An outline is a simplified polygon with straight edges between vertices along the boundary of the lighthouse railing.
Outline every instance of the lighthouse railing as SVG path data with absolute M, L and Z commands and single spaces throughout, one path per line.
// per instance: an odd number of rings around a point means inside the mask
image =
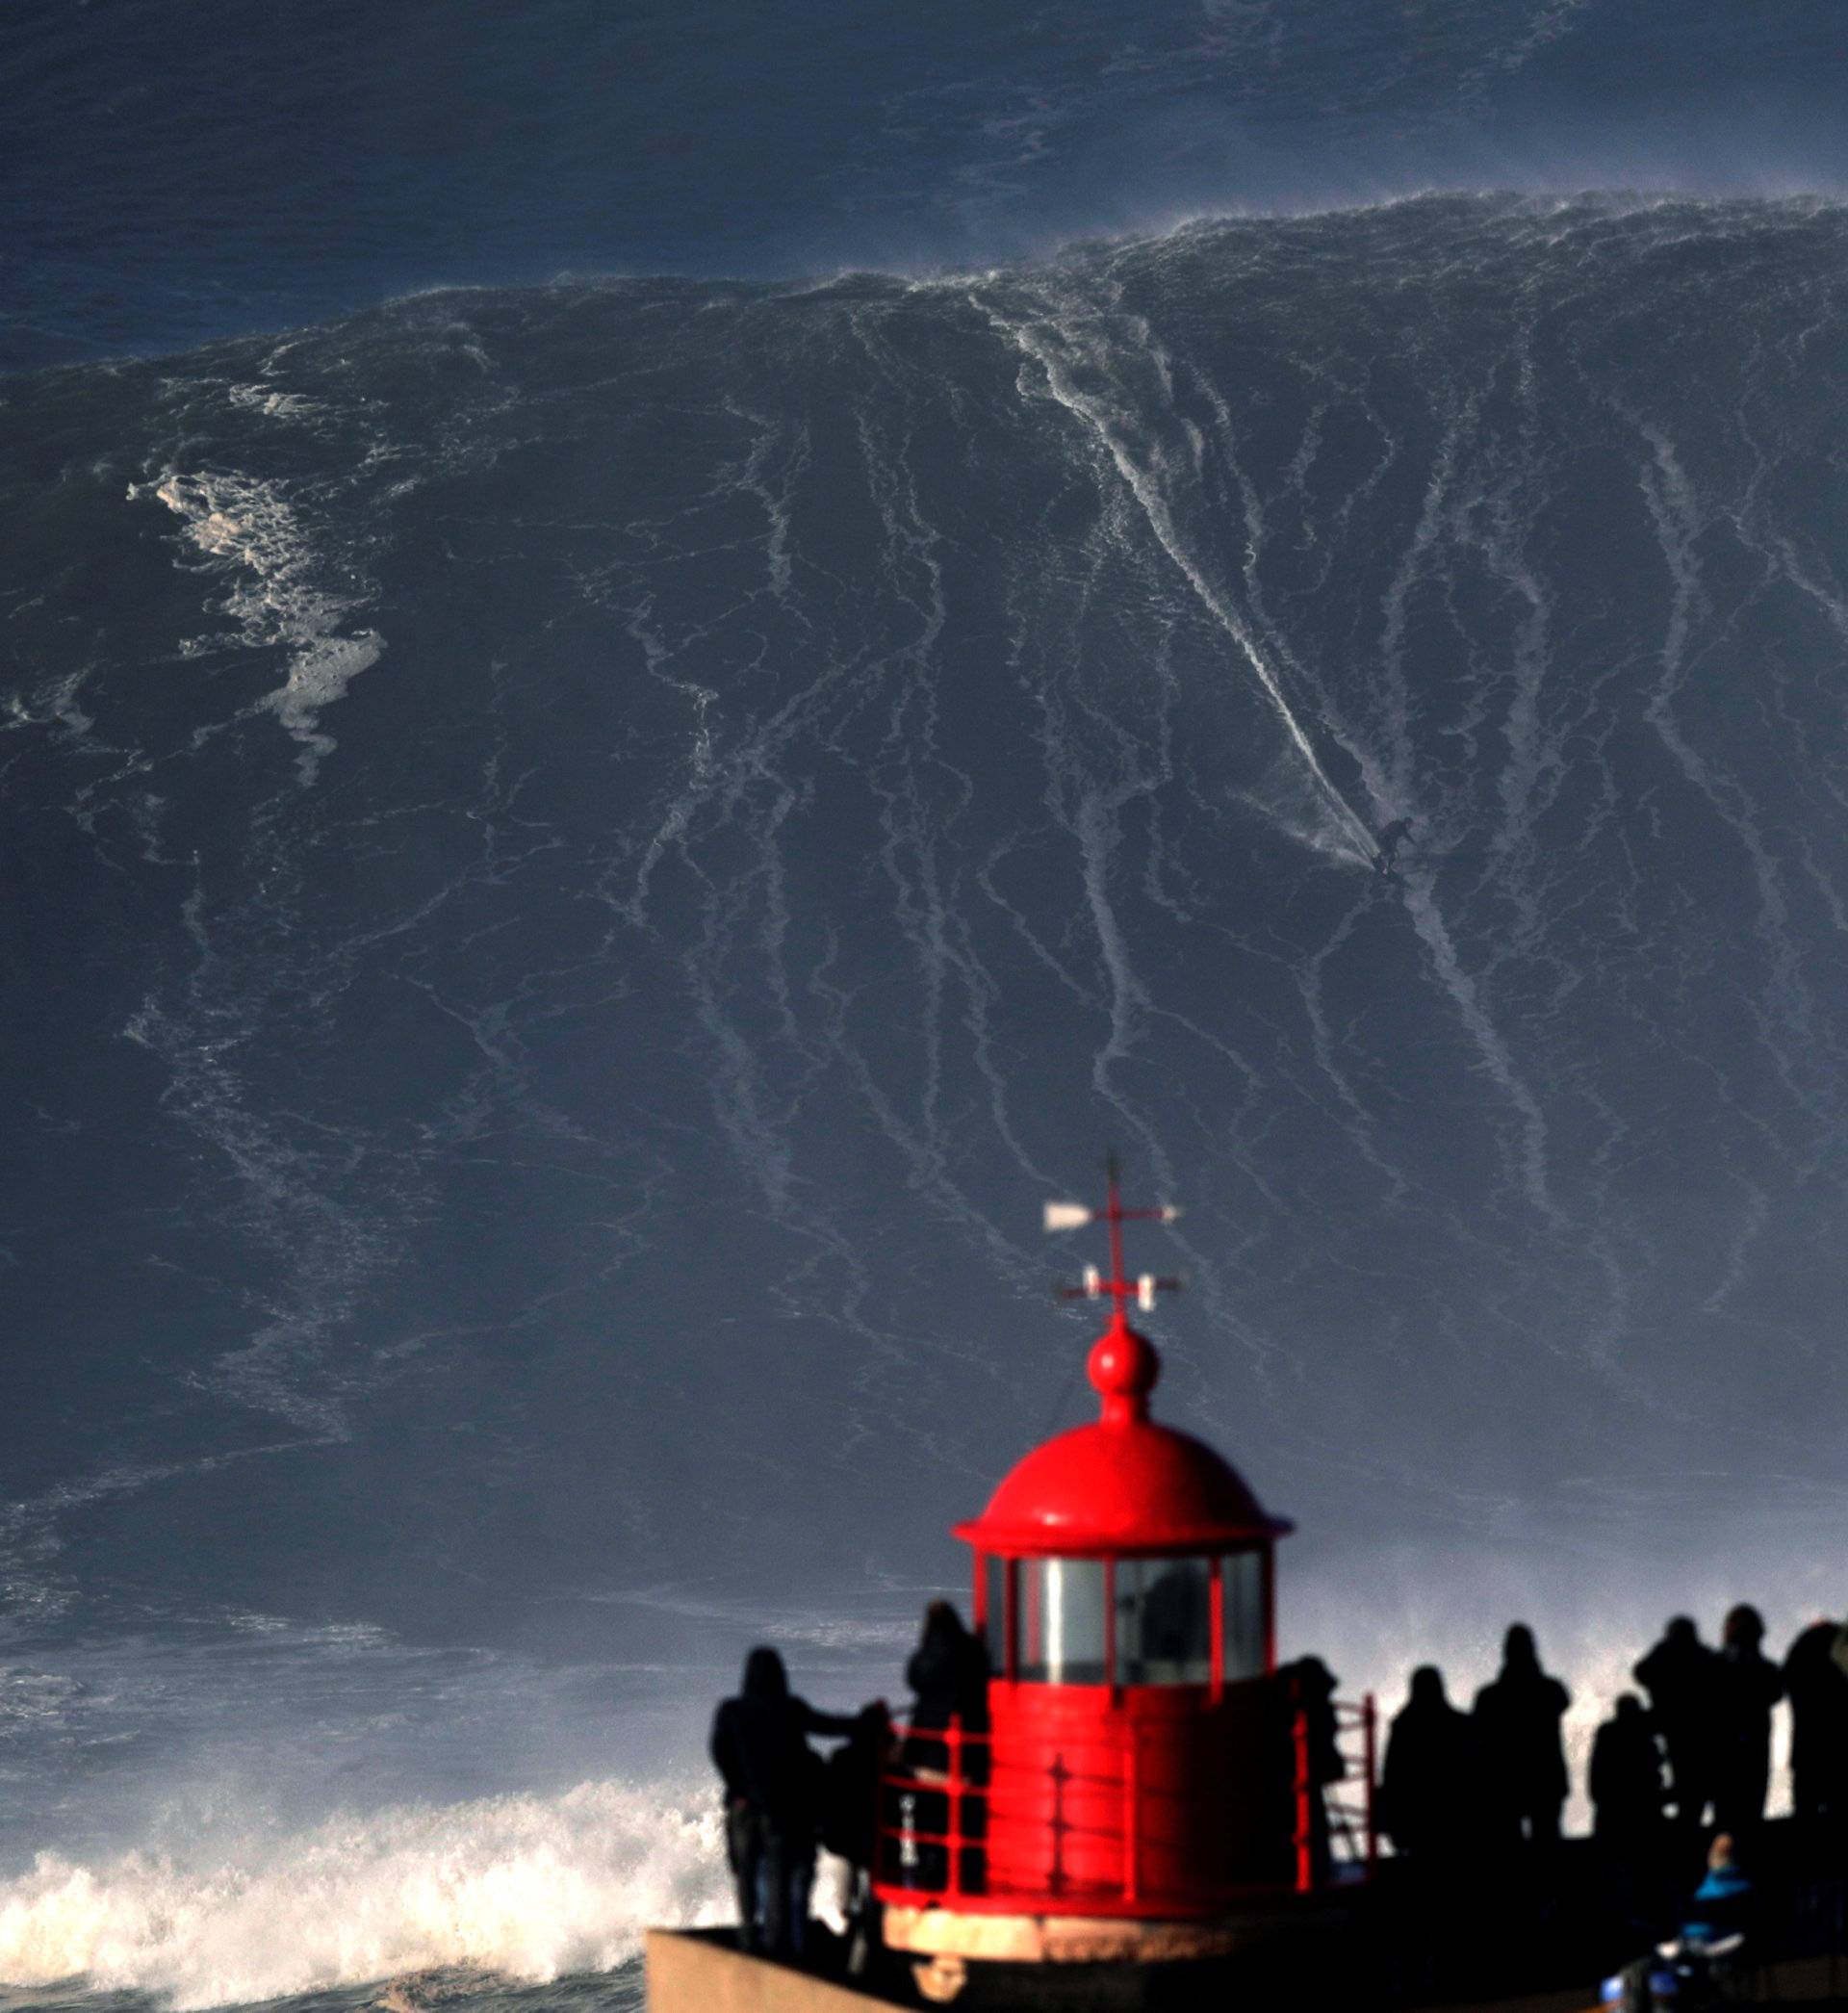
M 1175 1899 L 1160 1872 L 1151 1882 L 1143 1849 L 1149 1838 L 1170 1828 L 1162 1812 L 1178 1794 L 1148 1775 L 1134 1724 L 1089 1731 L 1077 1751 L 1016 1761 L 986 1732 L 952 1723 L 943 1726 L 896 1723 L 879 1781 L 874 1884 L 883 1897 L 958 1905 L 1133 1913 Z M 1377 1855 L 1373 1802 L 1377 1718 L 1370 1696 L 1358 1702 L 1333 1701 L 1337 1743 L 1347 1767 L 1339 1781 L 1318 1780 L 1308 1716 L 1299 1710 L 1289 1715 L 1292 1803 L 1277 1811 L 1276 1847 L 1289 1853 L 1272 1876 L 1224 1881 L 1224 1898 L 1294 1888 L 1302 1894 L 1368 1878 Z M 1201 1884 L 1190 1878 L 1188 1899 L 1198 1899 Z M 1024 1863 L 1038 1870 L 1023 1885 L 1019 1870 Z M 1260 1807 L 1266 1792 L 1254 1781 L 1251 1791 Z
M 961 1902 L 989 1898 L 990 1797 L 1015 1807 L 1004 1821 L 1010 1843 L 1018 1848 L 1025 1833 L 1044 1840 L 1046 1877 L 1039 1897 L 1064 1907 L 1099 1900 L 1134 1905 L 1142 1897 L 1140 1812 L 1143 1791 L 1134 1729 L 1120 1729 L 1109 1748 L 1116 1766 L 1106 1774 L 1094 1773 L 1058 1754 L 1045 1766 L 1021 1764 L 994 1754 L 992 1736 L 957 1725 L 921 1727 L 893 1723 L 890 1758 L 880 1777 L 875 1887 L 889 1896 Z M 1038 1803 L 1045 1814 L 1023 1822 L 1017 1805 Z M 1099 1878 L 1093 1870 L 1100 1859 L 1116 1870 L 1113 1877 Z M 1010 1879 L 1007 1890 L 1014 1904 L 1030 1899 Z M 934 1755 L 931 1762 L 907 1761 L 907 1749 Z
M 987 1886 L 981 1855 L 986 1836 L 986 1806 L 982 1799 L 991 1772 L 988 1763 L 989 1736 L 953 1722 L 939 1728 L 892 1723 L 890 1756 L 879 1778 L 879 1806 L 876 1816 L 875 1884 L 958 1900 Z M 908 1749 L 943 1750 L 945 1767 L 904 1760 Z M 921 1820 L 933 1814 L 933 1801 L 943 1809 L 941 1828 Z
M 1335 1742 L 1344 1768 L 1340 1778 L 1322 1790 L 1328 1834 L 1327 1878 L 1341 1882 L 1371 1879 L 1379 1863 L 1379 1825 L 1373 1807 L 1373 1787 L 1379 1777 L 1379 1713 L 1370 1690 L 1363 1699 L 1335 1699 Z

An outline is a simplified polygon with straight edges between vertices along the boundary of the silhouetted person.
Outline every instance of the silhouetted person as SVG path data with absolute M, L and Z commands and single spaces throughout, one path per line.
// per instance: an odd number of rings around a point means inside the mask
M 1626 1692 L 1617 1699 L 1613 1716 L 1598 1727 L 1591 1754 L 1588 1788 L 1594 1810 L 1594 1836 L 1612 1847 L 1640 1856 L 1657 1842 L 1664 1817 L 1665 1801 L 1661 1752 L 1655 1728 L 1638 1696 Z
M 957 1725 L 969 1732 L 987 1732 L 988 1665 L 985 1646 L 967 1630 L 952 1602 L 937 1599 L 928 1605 L 918 1643 L 907 1665 L 906 1677 L 916 1700 L 911 1716 L 913 1735 Z M 948 1742 L 919 1742 L 914 1738 L 912 1745 L 920 1751 L 929 1746 L 928 1764 L 946 1770 L 949 1765 Z
M 1439 1669 L 1425 1665 L 1412 1673 L 1408 1702 L 1393 1719 L 1388 1739 L 1379 1797 L 1380 1824 L 1398 1851 L 1422 1869 L 1450 1866 L 1474 1848 L 1478 1784 L 1475 1729 L 1470 1716 L 1450 1703 Z
M 1832 1654 L 1839 1631 L 1835 1622 L 1820 1619 L 1799 1633 L 1786 1655 L 1782 1670 L 1792 1712 L 1791 1762 L 1794 1813 L 1800 1820 L 1848 1837 L 1848 1676 Z
M 1684 1615 L 1670 1619 L 1661 1639 L 1633 1666 L 1633 1675 L 1649 1697 L 1652 1714 L 1666 1750 L 1678 1821 L 1686 1828 L 1699 1829 L 1711 1794 L 1717 1717 L 1718 1661 L 1713 1650 L 1700 1641 L 1694 1621 Z
M 903 1749 L 902 1768 L 921 1780 L 950 1783 L 954 1774 L 963 1786 L 958 1826 L 965 1840 L 985 1835 L 987 1800 L 977 1794 L 988 1782 L 988 1665 L 985 1646 L 965 1628 L 952 1603 L 940 1600 L 929 1604 L 917 1647 L 907 1665 L 906 1678 L 914 1695 L 910 1733 Z M 904 1861 L 915 1885 L 938 1890 L 946 1884 L 948 1864 L 945 1846 L 920 1842 Z M 916 1794 L 909 1830 L 947 1834 L 953 1810 L 949 1794 Z M 961 1871 L 964 1888 L 980 1889 L 985 1856 L 979 1847 L 964 1847 Z M 966 1738 L 955 1743 L 928 1736 L 955 1726 Z
M 874 1907 L 871 1879 L 877 1845 L 883 1777 L 894 1757 L 894 1740 L 889 1714 L 883 1699 L 865 1706 L 853 1721 L 853 1732 L 826 1763 L 820 1836 L 822 1845 L 848 1864 L 851 1878 L 844 1911 L 847 1925 L 849 1973 L 856 1974 L 863 1970 L 872 1942 Z
M 1374 862 L 1375 869 L 1382 877 L 1391 874 L 1395 868 L 1398 851 L 1413 831 L 1413 820 L 1401 818 L 1391 822 L 1379 835 L 1378 848 Z
M 1308 1768 L 1309 1841 L 1313 1877 L 1318 1887 L 1327 1881 L 1333 1869 L 1325 1789 L 1346 1776 L 1346 1764 L 1340 1750 L 1334 1700 L 1338 1680 L 1319 1657 L 1306 1656 L 1280 1669 L 1292 1709 L 1294 1742 L 1296 1719 L 1300 1717 Z
M 1537 1845 L 1556 1841 L 1568 1782 L 1559 1725 L 1571 1698 L 1563 1684 L 1541 1671 L 1531 1630 L 1517 1623 L 1507 1630 L 1501 1674 L 1477 1691 L 1474 1711 L 1484 1775 L 1484 1798 L 1491 1837 L 1508 1843 L 1524 1839 Z
M 1772 1709 L 1784 1692 L 1781 1670 L 1761 1654 L 1764 1624 L 1756 1608 L 1742 1603 L 1731 1611 L 1724 1621 L 1718 1669 L 1713 1791 L 1716 1825 L 1738 1840 L 1748 1839 L 1762 1819 L 1769 1777 Z
M 808 1734 L 838 1735 L 854 1732 L 854 1719 L 822 1714 L 789 1691 L 783 1659 L 774 1648 L 758 1646 L 746 1659 L 741 1694 L 721 1702 L 712 1724 L 710 1753 L 724 1782 L 728 1856 L 738 1893 L 741 1948 L 800 1956 L 804 1950 L 820 1816 L 822 1763 L 807 1743 Z

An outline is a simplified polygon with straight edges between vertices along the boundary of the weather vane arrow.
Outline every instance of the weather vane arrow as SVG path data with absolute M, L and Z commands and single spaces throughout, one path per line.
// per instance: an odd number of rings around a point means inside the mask
M 1120 1200 L 1118 1160 L 1114 1152 L 1106 1158 L 1107 1200 L 1102 1208 L 1067 1200 L 1048 1200 L 1043 1207 L 1043 1227 L 1047 1233 L 1060 1233 L 1104 1221 L 1110 1226 L 1110 1274 L 1107 1277 L 1094 1266 L 1084 1267 L 1081 1285 L 1057 1288 L 1060 1299 L 1111 1298 L 1116 1303 L 1118 1321 L 1126 1319 L 1126 1307 L 1132 1299 L 1143 1312 L 1154 1308 L 1158 1292 L 1181 1290 L 1181 1279 L 1143 1273 L 1131 1279 L 1124 1272 L 1121 1226 L 1125 1221 L 1174 1222 L 1182 1212 L 1175 1204 L 1164 1203 L 1148 1208 L 1124 1208 Z

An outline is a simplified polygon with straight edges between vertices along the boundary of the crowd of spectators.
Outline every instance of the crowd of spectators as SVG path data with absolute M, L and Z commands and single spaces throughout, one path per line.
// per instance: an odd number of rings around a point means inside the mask
M 1792 1812 L 1805 1825 L 1848 1827 L 1848 1627 L 1818 1620 L 1800 1632 L 1779 1664 L 1763 1654 L 1764 1624 L 1756 1608 L 1741 1604 L 1726 1614 L 1717 1646 L 1703 1641 L 1693 1619 L 1677 1615 L 1632 1669 L 1639 1692 L 1624 1692 L 1594 1737 L 1586 1784 L 1595 1837 L 1616 1851 L 1638 1857 L 1681 1835 L 1724 1832 L 1746 1850 L 1764 1819 L 1770 1779 L 1772 1708 L 1787 1697 L 1792 1714 Z M 1556 1840 L 1570 1785 L 1561 1726 L 1571 1699 L 1564 1684 L 1541 1669 L 1531 1630 L 1518 1623 L 1506 1633 L 1502 1668 L 1464 1712 L 1447 1697 L 1441 1672 L 1428 1665 L 1413 1672 L 1408 1702 L 1392 1722 L 1376 1806 L 1380 1827 L 1399 1854 L 1428 1862 L 1496 1845 L 1545 1845 Z
M 881 1778 L 902 1784 L 890 1819 L 891 1878 L 929 1891 L 946 1884 L 950 1783 L 962 1787 L 960 1885 L 978 1892 L 983 1882 L 988 1670 L 986 1655 L 948 1602 L 933 1602 L 906 1675 L 913 1694 L 909 1730 L 897 1739 L 883 1700 L 851 1716 L 823 1714 L 790 1692 L 781 1658 L 769 1647 L 752 1651 L 740 1694 L 719 1707 L 710 1746 L 724 1782 L 728 1845 L 745 1947 L 798 1959 L 807 1941 L 809 1893 L 818 1847 L 826 1845 L 855 1870 L 849 1919 L 867 1914 Z M 1703 1641 L 1693 1619 L 1677 1615 L 1632 1669 L 1639 1691 L 1623 1693 L 1594 1736 L 1586 1783 L 1595 1838 L 1615 1862 L 1636 1868 L 1710 1850 L 1749 1859 L 1768 1803 L 1773 1707 L 1790 1702 L 1792 1807 L 1799 1824 L 1848 1846 L 1848 1626 L 1818 1620 L 1800 1632 L 1778 1663 L 1763 1654 L 1764 1625 L 1756 1608 L 1740 1604 L 1726 1615 L 1716 1646 Z M 1465 1710 L 1449 1698 L 1441 1671 L 1427 1664 L 1411 1672 L 1408 1701 L 1391 1721 L 1374 1807 L 1377 1828 L 1411 1873 L 1446 1874 L 1556 1845 L 1571 1785 L 1562 1726 L 1572 1699 L 1565 1684 L 1543 1668 L 1532 1630 L 1519 1622 L 1505 1632 L 1501 1668 Z M 1310 1732 L 1311 1782 L 1323 1791 L 1345 1776 L 1334 1735 L 1336 1679 L 1317 1658 L 1302 1658 L 1275 1677 Z M 1320 1879 L 1330 1867 L 1327 1815 L 1318 1793 L 1311 1812 L 1313 1859 Z M 808 1745 L 811 1734 L 842 1740 L 826 1764 Z

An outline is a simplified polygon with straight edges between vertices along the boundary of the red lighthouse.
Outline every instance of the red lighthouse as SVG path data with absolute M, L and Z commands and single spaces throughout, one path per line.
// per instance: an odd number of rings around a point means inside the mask
M 1129 1324 L 1129 1302 L 1147 1307 L 1166 1281 L 1124 1274 L 1121 1224 L 1137 1217 L 1172 1220 L 1173 1209 L 1124 1210 L 1112 1163 L 1106 1206 L 1048 1205 L 1048 1229 L 1109 1225 L 1110 1274 L 1088 1269 L 1082 1293 L 1115 1303 L 1087 1364 L 1102 1415 L 1034 1449 L 1006 1476 L 981 1515 L 955 1528 L 974 1551 L 973 1608 L 989 1659 L 987 1727 L 953 1728 L 933 1751 L 949 1769 L 900 1771 L 891 1781 L 914 1794 L 889 1799 L 880 1880 L 887 1944 L 920 1958 L 919 1984 L 945 1999 L 959 1990 L 971 1962 L 1128 1961 L 1216 1955 L 1247 1939 L 1253 1913 L 1310 1883 L 1307 1751 L 1302 1712 L 1274 1666 L 1274 1542 L 1292 1527 L 1266 1512 L 1237 1472 L 1205 1442 L 1151 1419 L 1149 1402 L 1162 1367 L 1155 1347 Z

